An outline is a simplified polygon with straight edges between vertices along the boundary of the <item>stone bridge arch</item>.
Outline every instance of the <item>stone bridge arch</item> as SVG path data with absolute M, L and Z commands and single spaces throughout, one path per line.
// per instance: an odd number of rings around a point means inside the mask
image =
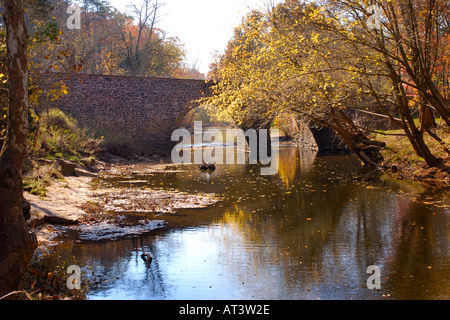
M 51 73 L 48 78 L 48 83 L 59 81 L 67 87 L 69 93 L 64 95 L 54 103 L 58 108 L 77 119 L 80 124 L 91 129 L 99 136 L 104 136 L 110 145 L 119 147 L 130 152 L 141 154 L 169 154 L 176 143 L 171 141 L 172 132 L 179 127 L 182 120 L 196 106 L 195 101 L 204 96 L 211 94 L 210 89 L 212 82 L 201 80 L 123 76 L 101 75 L 70 73 Z M 334 133 L 328 129 L 319 129 L 311 127 L 309 131 L 316 143 L 318 149 L 324 151 L 341 149 Z M 308 146 L 315 143 L 306 135 L 306 140 L 300 139 L 299 143 Z

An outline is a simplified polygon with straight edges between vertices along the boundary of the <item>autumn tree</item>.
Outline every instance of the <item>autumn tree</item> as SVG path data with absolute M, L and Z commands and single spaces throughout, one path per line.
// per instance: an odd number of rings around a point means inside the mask
M 126 57 L 125 62 L 127 67 L 133 75 L 140 75 L 144 72 L 145 68 L 143 65 L 144 59 L 144 55 L 152 51 L 157 42 L 161 40 L 155 36 L 156 26 L 159 18 L 158 13 L 161 5 L 157 0 L 154 2 L 151 0 L 143 0 L 140 5 L 136 4 L 129 5 L 132 12 L 129 23 L 123 31 L 121 36 L 125 47 L 126 47 Z M 137 20 L 135 25 L 133 19 Z
M 125 75 L 171 77 L 182 77 L 196 74 L 196 70 L 189 70 L 184 63 L 185 57 L 184 46 L 177 37 L 167 37 L 165 32 L 158 27 L 159 19 L 159 10 L 162 4 L 157 1 L 146 0 L 140 3 L 129 6 L 129 12 L 121 12 L 116 9 L 106 0 L 94 0 L 72 1 L 54 0 L 50 13 L 46 18 L 35 15 L 29 15 L 29 22 L 32 38 L 30 45 L 30 53 L 31 73 L 40 78 L 40 82 L 45 81 L 44 77 L 39 77 L 49 71 L 56 72 L 81 72 L 91 74 Z M 73 4 L 78 4 L 81 9 L 81 29 L 68 29 L 66 23 L 69 16 L 66 9 Z
M 344 57 L 332 57 L 333 52 L 340 51 L 343 44 L 336 40 L 319 38 L 320 30 L 307 21 L 307 16 L 293 18 L 286 7 L 279 6 L 265 14 L 255 11 L 250 14 L 236 31 L 233 39 L 230 43 L 225 54 L 214 68 L 214 75 L 218 81 L 214 89 L 216 94 L 208 100 L 212 105 L 220 107 L 239 124 L 247 124 L 259 126 L 263 123 L 268 127 L 279 114 L 295 114 L 306 122 L 312 120 L 317 125 L 324 125 L 335 129 L 365 164 L 376 165 L 381 161 L 379 151 L 383 144 L 371 140 L 353 124 L 351 119 L 343 111 L 350 100 L 357 98 L 356 94 L 359 83 L 337 68 L 336 64 L 341 62 Z M 311 8 L 312 12 L 317 8 Z
M 338 133 L 352 151 L 367 165 L 378 166 L 382 164 L 381 150 L 385 145 L 370 138 L 364 127 L 354 122 L 353 112 L 372 107 L 365 97 L 364 80 L 352 69 L 361 64 L 360 59 L 368 53 L 363 50 L 358 51 L 351 47 L 337 35 L 327 32 L 321 27 L 320 23 L 330 23 L 321 7 L 315 4 L 301 5 L 295 1 L 288 1 L 274 8 L 269 13 L 273 33 L 276 40 L 272 42 L 272 46 L 282 59 L 283 63 L 282 78 L 283 84 L 279 93 L 281 105 L 298 113 L 302 118 L 331 128 Z M 383 86 L 383 82 L 377 84 Z
M 8 107 L 8 125 L 6 137 L 0 156 L 0 237 L 1 241 L 0 252 L 0 296 L 5 295 L 16 289 L 37 245 L 36 236 L 30 231 L 26 225 L 22 207 L 23 203 L 22 166 L 27 153 L 28 113 L 28 102 L 27 41 L 27 29 L 25 24 L 23 4 L 22 0 L 4 0 L 5 9 L 4 20 L 6 31 L 9 102 Z
M 273 81 L 277 79 L 270 74 L 274 63 L 270 56 L 264 53 L 268 47 L 264 38 L 266 34 L 262 31 L 267 22 L 262 14 L 257 11 L 252 11 L 240 26 L 235 29 L 233 39 L 229 42 L 225 54 L 211 67 L 212 71 L 209 76 L 218 82 L 213 88 L 213 95 L 206 100 L 210 106 L 220 109 L 223 118 L 231 118 L 240 127 L 244 129 L 255 128 L 269 128 L 275 116 L 271 110 L 272 94 L 276 85 Z
M 431 152 L 424 139 L 424 133 L 429 132 L 436 140 L 443 141 L 429 129 L 434 123 L 433 111 L 437 112 L 446 124 L 450 125 L 446 102 L 442 89 L 436 80 L 439 63 L 437 54 L 441 48 L 442 20 L 448 13 L 448 7 L 442 6 L 448 1 L 422 0 L 363 1 L 349 0 L 338 1 L 326 0 L 320 4 L 324 10 L 322 19 L 312 19 L 314 23 L 326 32 L 340 38 L 352 52 L 363 53 L 358 64 L 352 66 L 352 71 L 361 78 L 370 95 L 375 99 L 388 117 L 404 131 L 416 153 L 425 160 L 428 165 L 435 166 L 439 164 L 438 159 Z M 417 105 L 421 116 L 421 128 L 413 121 Z M 390 87 L 380 90 L 376 88 L 380 81 L 389 81 Z M 370 19 L 376 19 L 378 26 L 374 27 L 369 23 Z M 394 119 L 394 113 L 398 115 L 399 119 Z M 375 9 L 369 12 L 369 8 Z
M 445 67 L 438 54 L 442 49 L 445 32 L 446 1 L 432 1 L 400 0 L 396 1 L 330 0 L 307 2 L 295 0 L 287 0 L 262 12 L 252 13 L 237 30 L 225 54 L 216 65 L 214 74 L 219 81 L 215 88 L 216 96 L 210 101 L 235 115 L 255 114 L 295 112 L 301 117 L 333 128 L 364 163 L 377 166 L 381 164 L 380 150 L 384 145 L 370 138 L 373 128 L 363 127 L 354 121 L 352 112 L 365 112 L 385 118 L 403 130 L 417 154 L 432 166 L 439 165 L 439 161 L 431 152 L 423 138 L 426 131 L 437 140 L 443 142 L 432 130 L 435 111 L 447 124 L 446 98 L 443 93 L 446 87 L 438 79 Z M 376 18 L 379 26 L 375 28 L 368 22 Z M 417 125 L 415 114 L 419 110 L 421 126 Z M 375 12 L 369 10 L 375 4 Z
M 126 74 L 138 76 L 158 76 L 171 77 L 184 74 L 184 68 L 183 61 L 185 57 L 184 47 L 176 37 L 166 37 L 166 33 L 157 26 L 160 20 L 159 10 L 164 5 L 157 0 L 143 0 L 138 4 L 133 4 L 129 6 L 130 10 L 130 14 L 121 27 L 121 39 L 124 47 L 123 58 L 120 65 Z

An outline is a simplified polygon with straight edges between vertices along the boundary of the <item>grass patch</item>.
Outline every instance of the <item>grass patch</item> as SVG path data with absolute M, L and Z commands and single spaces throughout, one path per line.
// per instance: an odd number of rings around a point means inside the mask
M 29 152 L 30 156 L 26 161 L 24 166 L 23 177 L 24 190 L 31 193 L 42 197 L 46 196 L 46 189 L 50 184 L 52 179 L 64 179 L 60 172 L 60 166 L 53 161 L 58 159 L 62 159 L 82 165 L 92 165 L 95 161 L 97 153 L 103 150 L 103 139 L 95 138 L 93 134 L 80 127 L 75 119 L 63 113 L 61 110 L 53 108 L 43 113 L 37 124 L 36 129 L 31 132 L 29 136 L 29 143 L 30 147 Z
M 34 134 L 30 136 L 32 148 L 31 153 L 37 157 L 50 160 L 54 160 L 58 158 L 81 164 L 87 159 L 94 157 L 95 154 L 103 149 L 103 139 L 94 138 L 94 134 L 90 133 L 85 129 L 80 127 L 76 119 L 67 115 L 58 109 L 54 108 L 43 113 L 39 122 L 38 128 Z
M 392 130 L 383 132 L 390 135 L 377 134 L 375 139 L 386 143 L 386 147 L 383 151 L 383 156 L 387 164 L 402 164 L 408 167 L 417 165 L 423 163 L 424 159 L 416 154 L 409 140 L 406 136 L 399 136 L 404 133 L 404 130 Z M 424 138 L 425 142 L 434 156 L 445 160 L 449 160 L 449 155 L 444 150 L 440 143 L 434 139 L 427 133 L 425 133 Z M 437 128 L 436 133 L 445 143 L 450 150 L 450 130 L 446 128 Z

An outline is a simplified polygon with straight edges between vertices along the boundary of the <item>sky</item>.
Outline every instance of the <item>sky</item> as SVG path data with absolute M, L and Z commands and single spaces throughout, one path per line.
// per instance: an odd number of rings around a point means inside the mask
M 264 8 L 265 0 L 160 0 L 165 4 L 160 10 L 160 22 L 157 26 L 167 32 L 169 37 L 178 37 L 185 46 L 187 54 L 187 62 L 191 67 L 195 62 L 197 69 L 206 74 L 209 69 L 209 65 L 213 60 L 213 53 L 216 51 L 223 53 L 230 38 L 232 37 L 234 28 L 238 26 L 244 16 L 252 9 Z M 126 11 L 128 5 L 134 1 L 129 1 L 111 0 L 111 4 L 120 11 Z M 135 3 L 140 3 L 140 0 L 134 0 Z

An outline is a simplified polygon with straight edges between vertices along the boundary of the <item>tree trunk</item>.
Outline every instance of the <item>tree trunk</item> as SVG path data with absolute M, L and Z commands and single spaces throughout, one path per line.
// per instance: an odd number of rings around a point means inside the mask
M 349 148 L 360 158 L 366 166 L 381 167 L 383 161 L 382 150 L 386 147 L 385 143 L 369 139 L 358 127 L 356 127 L 352 119 L 347 116 L 342 110 L 336 111 L 332 110 L 331 114 L 333 115 L 332 119 L 334 123 L 333 125 L 336 131 L 346 143 Z
M 385 143 L 369 139 L 364 133 L 355 126 L 352 120 L 341 110 L 337 111 L 335 109 L 331 109 L 329 115 L 328 113 L 326 119 L 321 117 L 316 117 L 309 115 L 314 122 L 319 123 L 335 131 L 341 139 L 345 142 L 347 146 L 366 166 L 370 166 L 378 168 L 383 166 L 383 160 L 382 151 L 385 146 Z
M 23 199 L 22 170 L 24 160 L 27 153 L 28 113 L 28 87 L 27 58 L 26 54 L 27 46 L 27 32 L 24 19 L 24 13 L 22 0 L 4 0 L 5 13 L 4 18 L 6 29 L 9 90 L 8 129 L 5 142 L 0 155 L 0 280 L 0 297 L 16 290 L 37 245 L 37 241 L 35 236 L 26 225 L 22 207 Z

